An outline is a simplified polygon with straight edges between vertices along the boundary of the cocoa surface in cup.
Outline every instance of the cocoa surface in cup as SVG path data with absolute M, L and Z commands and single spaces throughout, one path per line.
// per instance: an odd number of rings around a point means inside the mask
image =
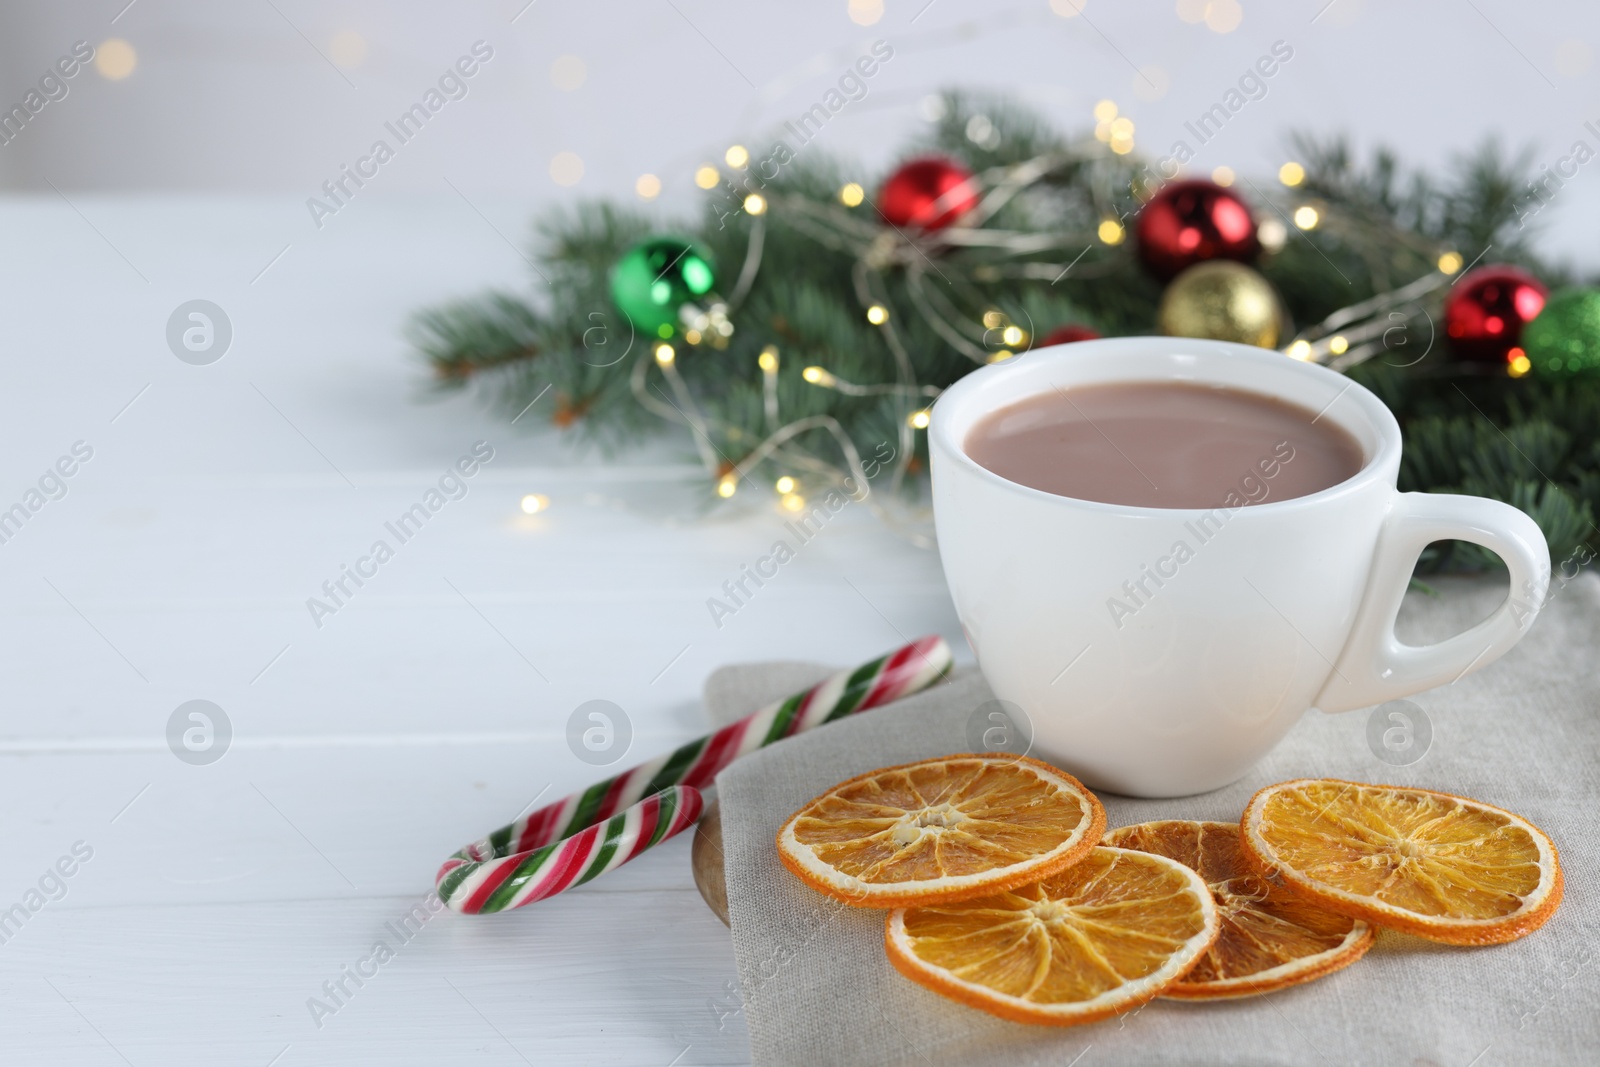
M 1053 389 L 995 410 L 976 423 L 965 438 L 964 449 L 973 460 L 1002 478 L 1056 495 L 1123 506 L 1182 509 L 1245 506 L 1302 497 L 1339 484 L 1360 471 L 1364 458 L 1361 446 L 1349 432 L 1319 413 L 1264 394 L 1206 384 L 1144 381 L 1096 384 Z

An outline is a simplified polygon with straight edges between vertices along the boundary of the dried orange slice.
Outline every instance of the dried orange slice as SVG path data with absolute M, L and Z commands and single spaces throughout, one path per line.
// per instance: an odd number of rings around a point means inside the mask
M 884 938 L 891 963 L 906 977 L 934 991 L 990 1013 L 1015 1021 L 1062 1026 L 1091 1022 L 1131 1009 L 1161 994 L 1194 965 L 1218 936 L 1219 914 L 1208 887 L 1195 871 L 1163 856 L 1118 848 L 1097 847 L 1084 859 L 1043 880 L 984 898 L 894 910 L 888 916 Z
M 1289 888 L 1331 909 L 1424 938 L 1450 944 L 1496 944 L 1518 939 L 1545 924 L 1562 897 L 1563 885 L 1556 849 L 1543 831 L 1513 813 L 1469 799 L 1421 789 L 1362 784 L 1329 779 L 1301 779 L 1268 787 L 1255 794 L 1240 823 L 1246 854 L 1259 869 L 1275 871 Z
M 1104 811 L 1097 798 L 1074 778 L 1036 759 L 1004 755 L 956 755 L 873 771 L 837 785 L 802 808 L 787 821 L 777 835 L 777 849 L 784 865 L 816 890 L 857 906 L 882 907 L 964 899 L 1035 881 L 1078 860 L 1097 844 L 1105 825 Z
M 1169 819 L 1119 828 L 1106 836 L 1105 844 L 1165 856 L 1195 870 L 1208 885 L 1219 910 L 1221 929 L 1218 939 L 1182 979 L 1162 992 L 1164 998 L 1204 1000 L 1251 996 L 1310 981 L 1355 962 L 1368 952 L 1376 933 L 1367 923 L 1326 909 L 1255 874 L 1243 854 L 1237 824 Z

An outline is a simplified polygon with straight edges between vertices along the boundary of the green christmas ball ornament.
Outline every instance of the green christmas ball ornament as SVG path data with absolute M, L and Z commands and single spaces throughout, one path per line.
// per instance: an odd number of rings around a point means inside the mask
M 1522 345 L 1534 376 L 1549 378 L 1563 378 L 1600 371 L 1600 290 L 1570 289 L 1552 295 L 1539 315 L 1523 327 Z
M 682 327 L 680 311 L 686 304 L 696 304 L 713 292 L 716 282 L 714 261 L 709 251 L 695 242 L 676 237 L 654 237 L 634 245 L 613 267 L 610 277 L 610 292 L 618 308 L 640 332 L 667 339 Z

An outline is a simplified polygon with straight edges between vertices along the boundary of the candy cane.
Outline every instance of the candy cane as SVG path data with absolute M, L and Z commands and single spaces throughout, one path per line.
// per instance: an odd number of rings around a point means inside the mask
M 940 637 L 925 637 L 870 663 L 833 675 L 812 688 L 771 705 L 657 759 L 535 811 L 459 850 L 442 865 L 435 879 L 439 895 L 450 908 L 466 914 L 503 911 L 537 901 L 593 879 L 692 825 L 703 809 L 701 793 L 724 767 L 740 756 L 837 719 L 888 703 L 929 686 L 945 676 L 951 665 L 951 650 Z

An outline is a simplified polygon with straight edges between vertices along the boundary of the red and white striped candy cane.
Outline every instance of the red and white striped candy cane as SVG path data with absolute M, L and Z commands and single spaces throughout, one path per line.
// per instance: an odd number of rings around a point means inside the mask
M 812 688 L 771 705 L 660 758 L 539 809 L 461 849 L 443 864 L 435 878 L 439 895 L 453 910 L 468 914 L 500 911 L 538 901 L 603 874 L 693 824 L 703 807 L 701 793 L 722 769 L 741 755 L 850 714 L 880 706 L 932 685 L 947 673 L 952 662 L 950 649 L 940 637 L 925 637 L 858 668 L 837 673 Z

